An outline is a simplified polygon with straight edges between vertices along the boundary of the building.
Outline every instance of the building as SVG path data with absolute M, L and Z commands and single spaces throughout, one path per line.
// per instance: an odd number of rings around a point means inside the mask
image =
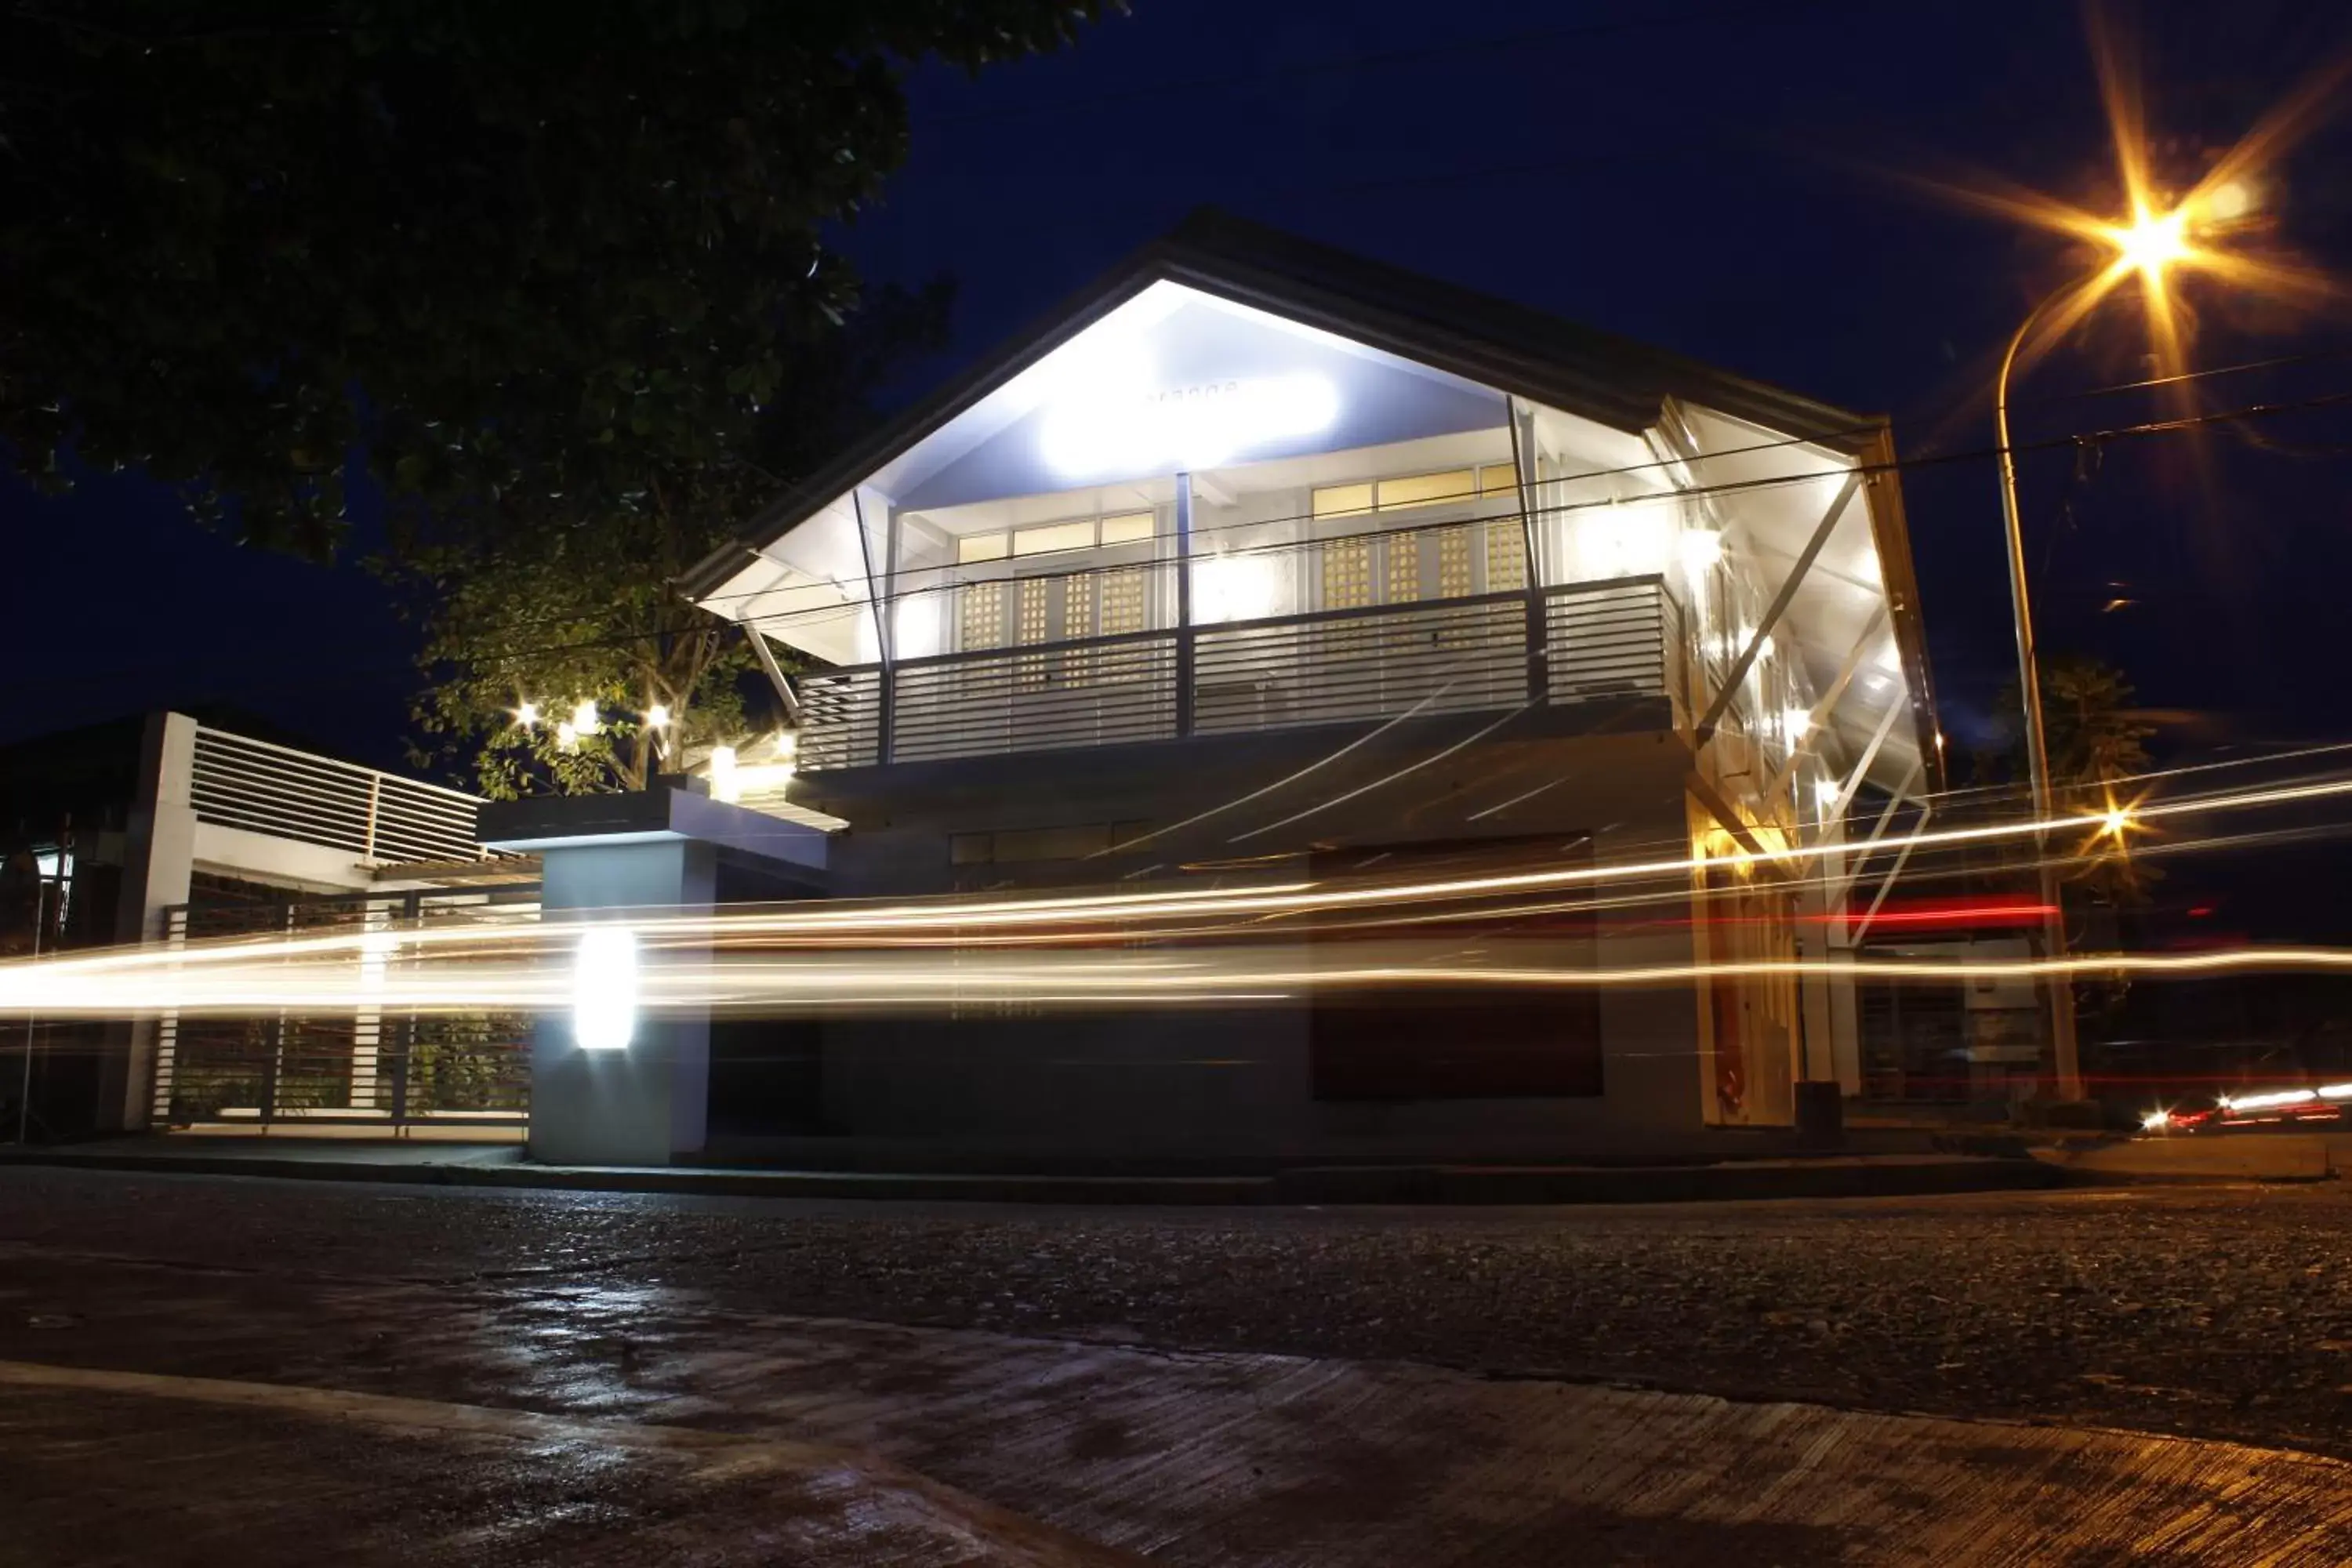
M 1832 847 L 1796 868 L 1709 864 L 1673 886 L 1676 918 L 1589 911 L 1487 932 L 1525 963 L 1559 968 L 1850 953 L 1898 866 L 1868 853 L 1943 782 L 1901 494 L 1886 422 L 1213 214 L 1142 251 L 1030 334 L 832 465 L 691 575 L 689 593 L 799 666 L 796 803 L 848 824 L 824 846 L 827 897 L 1265 878 L 1318 880 Z M 1209 1012 L 1140 1008 L 1033 1016 L 997 1003 L 936 1018 L 827 1020 L 819 1032 L 807 1124 L 868 1138 L 948 1136 L 987 1144 L 1197 1152 L 1553 1152 L 1594 1142 L 1790 1121 L 1800 1079 L 1862 1086 L 1853 987 L 1827 977 L 1519 995 L 1322 992 Z
M 488 856 L 476 838 L 477 797 L 294 745 L 249 714 L 157 712 L 23 740 L 0 749 L 0 958 L 28 958 L 141 942 L 173 949 L 205 938 L 351 931 L 374 932 L 531 912 L 538 898 L 536 861 Z M 0 1138 L 61 1140 L 102 1131 L 199 1124 L 247 1130 L 288 1124 L 390 1131 L 442 1122 L 479 1136 L 488 1128 L 520 1129 L 527 1116 L 529 1018 L 491 1014 L 404 1019 L 364 1010 L 330 1017 L 164 1017 L 11 1020 L 0 1069 Z

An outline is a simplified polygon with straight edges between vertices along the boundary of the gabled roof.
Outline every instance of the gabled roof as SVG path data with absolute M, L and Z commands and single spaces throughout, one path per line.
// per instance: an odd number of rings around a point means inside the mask
M 737 538 L 687 573 L 681 586 L 693 597 L 714 593 L 755 552 L 800 519 L 811 515 L 1144 289 L 1164 280 L 1320 329 L 1633 435 L 1653 427 L 1666 397 L 1697 403 L 1850 455 L 1866 447 L 1883 422 L 1482 293 L 1312 242 L 1205 208 L 1077 293 L 1035 328 L 866 438 L 764 510 Z

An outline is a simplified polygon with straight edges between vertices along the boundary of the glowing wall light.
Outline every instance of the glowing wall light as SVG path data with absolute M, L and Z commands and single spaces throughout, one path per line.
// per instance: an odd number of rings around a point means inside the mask
M 593 699 L 581 700 L 572 711 L 569 723 L 576 737 L 593 736 L 600 732 L 601 726 L 596 702 Z
M 1583 575 L 1596 581 L 1663 573 L 1682 549 L 1681 540 L 1693 536 L 1679 531 L 1679 503 L 1673 496 L 1637 498 L 1590 510 L 1572 524 Z
M 1201 623 L 1219 623 L 1260 619 L 1277 614 L 1276 598 L 1279 585 L 1276 563 L 1265 557 L 1224 554 L 1199 560 L 1193 563 L 1194 618 Z
M 1092 384 L 1074 385 L 1046 409 L 1041 430 L 1040 453 L 1048 467 L 1066 479 L 1100 474 L 1137 474 L 1213 467 L 1257 448 L 1324 432 L 1337 420 L 1339 405 L 1339 391 L 1327 377 L 1311 373 L 1211 381 L 1181 387 L 1154 387 L 1148 361 L 1139 359 L 1123 366 L 1102 366 Z
M 716 746 L 711 752 L 708 767 L 711 796 L 724 803 L 734 804 L 740 802 L 742 791 L 742 782 L 740 776 L 737 753 L 732 746 Z
M 1719 531 L 1708 529 L 1686 530 L 1678 537 L 1676 549 L 1685 573 L 1695 585 L 1703 583 L 1706 574 L 1721 561 L 1723 554 L 1722 538 Z
M 625 1050 L 635 1035 L 639 987 L 637 942 L 633 932 L 623 926 L 592 926 L 582 934 L 576 948 L 572 979 L 572 1026 L 576 1045 L 584 1051 Z

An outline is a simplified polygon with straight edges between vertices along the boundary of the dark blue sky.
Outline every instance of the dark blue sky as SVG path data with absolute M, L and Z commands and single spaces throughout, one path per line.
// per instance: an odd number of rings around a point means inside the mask
M 1119 257 L 1204 203 L 1675 349 L 1837 403 L 1892 414 L 1906 455 L 1969 451 L 1990 440 L 1982 393 L 2006 332 L 2073 265 L 2063 244 L 1924 199 L 1873 170 L 1991 171 L 2092 202 L 2112 171 L 2079 14 L 2058 0 L 1802 0 L 1416 4 L 1137 0 L 1137 16 L 1097 28 L 1076 52 L 966 79 L 927 69 L 915 79 L 914 154 L 886 201 L 844 237 L 870 277 L 914 282 L 944 271 L 960 283 L 956 350 L 910 380 L 911 394 L 1027 324 Z M 2028 461 L 2025 504 L 2050 649 L 2104 653 L 2134 675 L 2147 706 L 2189 715 L 2166 739 L 2179 754 L 2341 730 L 2342 585 L 2352 564 L 2345 503 L 2352 407 L 2265 422 L 2262 449 L 2227 433 L 2107 445 L 2095 468 L 2063 451 Z M 95 479 L 63 502 L 0 490 L 0 525 L 26 541 L 0 624 L 15 698 L 0 714 L 0 739 L 162 703 L 230 702 L 373 762 L 397 762 L 408 679 L 404 637 L 363 574 L 240 552 L 197 531 L 136 479 Z M 2116 8 L 2141 45 L 2154 125 L 2175 167 L 2227 144 L 2322 60 L 2352 47 L 2352 10 L 2335 0 L 2149 0 Z M 1933 653 L 1955 745 L 1965 748 L 2011 659 L 1993 471 L 1981 458 L 1919 467 L 1905 479 Z M 2061 398 L 2145 374 L 2136 305 L 2118 301 L 2021 390 L 2021 441 L 2134 423 L 2166 412 L 2145 397 Z M 2284 243 L 2352 278 L 2352 143 L 2340 125 L 2305 144 L 2265 192 Z M 2200 365 L 2352 350 L 2348 323 L 2198 294 Z M 2352 386 L 2352 356 L 2204 383 L 2206 407 L 2308 399 Z

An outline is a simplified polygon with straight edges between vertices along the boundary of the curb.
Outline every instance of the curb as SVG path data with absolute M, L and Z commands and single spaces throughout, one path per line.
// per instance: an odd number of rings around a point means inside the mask
M 0 1164 L 398 1185 L 807 1199 L 1147 1206 L 1338 1205 L 1538 1205 L 1911 1196 L 2043 1189 L 2083 1184 L 2082 1173 L 2031 1158 L 1962 1156 L 1877 1163 L 1846 1159 L 1646 1167 L 1332 1166 L 1291 1168 L 1265 1176 L 1113 1176 L 888 1173 L 640 1168 L 329 1161 L 237 1155 L 99 1154 L 29 1152 L 0 1155 Z

